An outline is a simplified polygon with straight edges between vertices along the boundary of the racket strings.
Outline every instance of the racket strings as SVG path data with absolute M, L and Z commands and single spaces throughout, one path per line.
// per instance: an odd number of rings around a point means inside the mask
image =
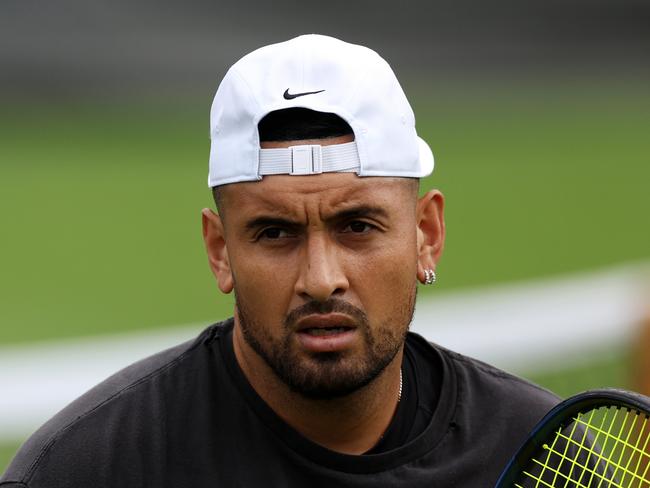
M 650 488 L 650 421 L 648 416 L 632 409 L 613 407 L 602 407 L 576 415 L 569 424 L 558 429 L 553 437 L 532 460 L 516 487 L 525 488 Z

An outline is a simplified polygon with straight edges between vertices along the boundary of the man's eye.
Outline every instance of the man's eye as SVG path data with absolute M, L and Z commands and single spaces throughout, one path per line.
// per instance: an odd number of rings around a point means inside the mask
M 288 237 L 289 235 L 287 231 L 283 229 L 275 227 L 265 229 L 259 234 L 259 238 L 273 240 Z
M 371 230 L 373 226 L 363 221 L 352 221 L 346 226 L 345 231 L 353 233 L 365 233 Z

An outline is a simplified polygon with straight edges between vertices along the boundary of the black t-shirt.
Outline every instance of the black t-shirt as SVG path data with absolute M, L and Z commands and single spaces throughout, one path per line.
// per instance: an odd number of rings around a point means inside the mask
M 391 423 L 378 443 L 365 454 L 376 454 L 400 447 L 411 440 L 424 431 L 429 423 L 437 404 L 440 393 L 440 388 L 443 368 L 438 356 L 431 356 L 429 345 L 414 341 L 407 341 L 402 366 L 403 382 L 402 395 Z
M 28 439 L 0 481 L 0 486 L 42 488 L 175 487 L 327 487 L 338 486 L 363 487 L 399 486 L 418 487 L 492 487 L 504 465 L 538 420 L 558 401 L 554 395 L 525 381 L 480 362 L 428 343 L 417 334 L 409 333 L 406 344 L 403 399 L 383 439 L 365 455 L 350 455 L 334 452 L 308 440 L 280 419 L 251 387 L 236 362 L 232 348 L 232 319 L 207 328 L 198 338 L 145 359 L 115 374 L 64 409 Z

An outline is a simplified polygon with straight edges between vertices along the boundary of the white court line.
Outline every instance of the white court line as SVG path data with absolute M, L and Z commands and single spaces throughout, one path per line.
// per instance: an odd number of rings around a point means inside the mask
M 565 365 L 567 358 L 576 358 L 587 349 L 610 344 L 619 345 L 631 339 L 635 327 L 648 311 L 650 265 L 646 263 L 619 267 L 595 273 L 587 273 L 566 278 L 495 287 L 490 289 L 447 293 L 418 301 L 412 329 L 441 345 L 512 371 L 519 371 L 559 362 Z M 41 424 L 73 399 L 114 372 L 137 360 L 193 337 L 208 324 L 204 323 L 150 331 L 21 345 L 0 347 L 0 440 L 23 439 Z
M 563 366 L 591 350 L 608 345 L 621 345 L 632 339 L 635 329 L 650 313 L 650 263 L 643 263 L 562 278 L 495 287 L 490 289 L 456 293 L 431 299 L 417 306 L 413 329 L 434 342 L 505 369 L 519 371 L 543 367 Z

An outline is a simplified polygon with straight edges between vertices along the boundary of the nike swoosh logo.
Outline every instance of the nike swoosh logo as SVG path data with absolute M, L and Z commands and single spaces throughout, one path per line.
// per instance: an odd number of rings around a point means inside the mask
M 292 94 L 289 93 L 289 88 L 287 88 L 283 95 L 283 97 L 287 100 L 295 99 L 295 98 L 307 95 L 315 94 L 320 93 L 325 91 L 324 89 L 322 90 L 307 92 Z

